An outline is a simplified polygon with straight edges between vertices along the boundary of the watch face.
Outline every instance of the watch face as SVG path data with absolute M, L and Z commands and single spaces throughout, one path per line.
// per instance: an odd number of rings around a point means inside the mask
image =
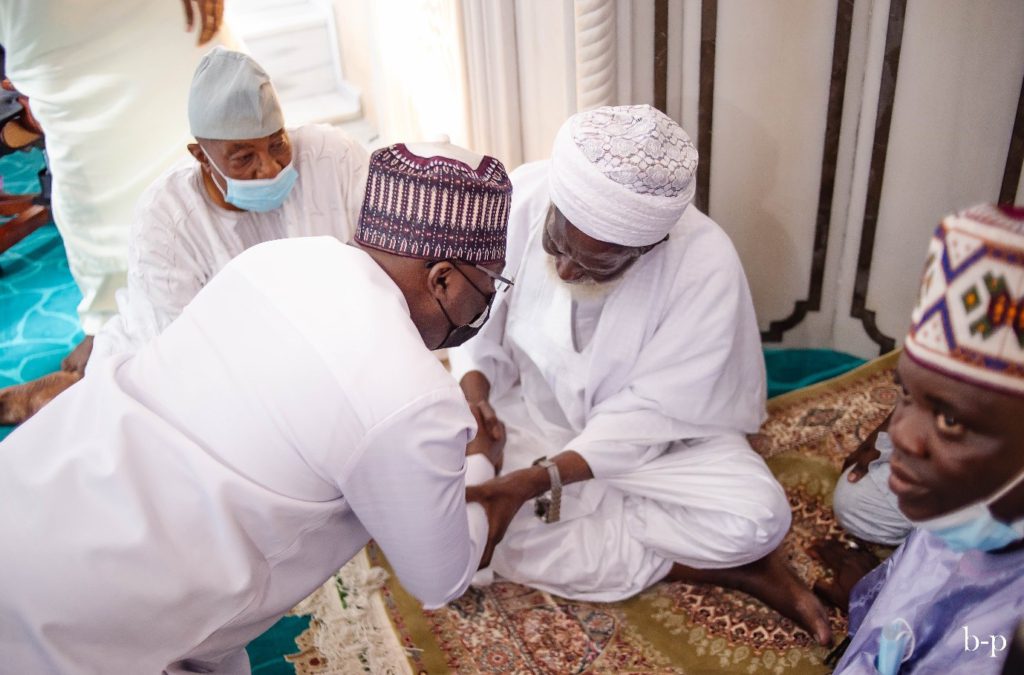
M 549 511 L 551 502 L 549 498 L 545 496 L 536 498 L 535 503 L 535 512 L 536 516 L 546 521 Z

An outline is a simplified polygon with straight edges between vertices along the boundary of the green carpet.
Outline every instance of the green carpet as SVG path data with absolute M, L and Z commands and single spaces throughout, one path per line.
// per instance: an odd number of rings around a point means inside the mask
M 838 376 L 865 363 L 865 360 L 845 353 L 823 349 L 789 349 L 765 348 L 764 352 L 767 374 L 767 397 L 771 398 Z

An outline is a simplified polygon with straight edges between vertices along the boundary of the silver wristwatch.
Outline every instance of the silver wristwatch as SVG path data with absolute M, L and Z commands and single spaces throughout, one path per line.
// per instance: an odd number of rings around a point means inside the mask
M 533 466 L 540 466 L 547 469 L 551 486 L 549 491 L 535 499 L 535 513 L 543 522 L 548 523 L 558 522 L 560 518 L 560 512 L 562 485 L 559 471 L 557 465 L 546 457 L 542 457 L 533 462 Z

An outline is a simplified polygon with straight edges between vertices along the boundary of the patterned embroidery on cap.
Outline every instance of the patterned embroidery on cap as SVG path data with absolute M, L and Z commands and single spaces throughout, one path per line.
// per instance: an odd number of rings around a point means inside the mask
M 504 261 L 508 218 L 512 187 L 503 165 L 494 157 L 485 157 L 475 171 L 461 162 L 444 157 L 424 158 L 414 155 L 401 144 L 375 151 L 371 158 L 364 202 L 355 239 L 368 246 L 404 256 L 431 260 L 454 259 L 481 264 Z
M 648 105 L 637 105 L 597 109 L 578 115 L 572 131 L 572 138 L 586 158 L 598 168 L 604 175 L 635 193 L 656 196 L 675 197 L 688 188 L 698 165 L 698 153 L 686 133 L 666 115 Z
M 993 207 L 980 206 L 947 218 L 939 225 L 931 242 L 929 256 L 907 343 L 916 358 L 940 368 L 957 372 L 976 381 L 1005 389 L 1024 392 L 1024 221 L 1013 218 Z

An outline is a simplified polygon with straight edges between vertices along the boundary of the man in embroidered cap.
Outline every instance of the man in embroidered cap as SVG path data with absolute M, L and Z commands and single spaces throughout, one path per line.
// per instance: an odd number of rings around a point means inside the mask
M 892 441 L 888 487 L 895 494 L 900 511 L 917 528 L 886 562 L 855 584 L 877 559 L 861 550 L 847 551 L 834 544 L 818 550 L 824 561 L 836 569 L 835 581 L 825 589 L 839 606 L 849 601 L 851 642 L 835 673 L 902 672 L 1001 673 L 1011 637 L 1024 610 L 1024 292 L 1024 208 L 978 206 L 943 219 L 931 241 L 920 293 L 895 376 L 902 392 L 887 428 Z
M 801 623 L 822 643 L 831 639 L 824 608 L 788 567 L 779 546 L 791 523 L 785 493 L 744 436 L 757 431 L 765 413 L 765 374 L 751 298 L 739 259 L 725 232 L 692 205 L 698 157 L 686 133 L 668 117 L 647 105 L 592 109 L 571 117 L 559 130 L 550 161 L 523 166 L 512 175 L 515 187 L 506 275 L 516 278 L 515 291 L 497 298 L 492 320 L 472 342 L 450 354 L 454 372 L 493 440 L 508 436 L 501 477 L 470 492 L 487 505 L 495 537 L 508 527 L 494 554 L 492 568 L 498 575 L 570 598 L 611 602 L 629 597 L 663 579 L 713 583 L 745 589 Z
M 329 237 L 296 238 L 258 244 L 228 263 L 167 329 L 133 355 L 114 355 L 95 364 L 82 380 L 0 443 L 0 535 L 5 547 L 0 584 L 0 630 L 5 668 L 17 673 L 248 673 L 245 645 L 334 573 L 372 537 L 381 546 L 405 587 L 429 607 L 438 607 L 463 593 L 480 563 L 489 527 L 483 510 L 466 502 L 466 481 L 490 479 L 501 456 L 501 444 L 467 446 L 477 427 L 460 389 L 431 350 L 459 344 L 483 324 L 502 279 L 511 185 L 500 162 L 445 145 L 388 147 L 373 154 L 356 246 Z
M 290 237 L 328 235 L 346 242 L 353 237 L 363 194 L 368 155 L 361 145 L 338 129 L 318 124 L 286 130 L 281 108 L 268 74 L 250 56 L 218 47 L 206 54 L 197 67 L 191 86 L 188 110 L 190 129 L 196 141 L 187 147 L 192 156 L 162 175 L 144 192 L 136 208 L 129 240 L 127 288 L 117 292 L 118 313 L 94 337 L 88 337 L 65 362 L 62 370 L 29 383 L 0 390 L 0 424 L 19 424 L 82 377 L 88 360 L 133 351 L 162 331 L 197 293 L 229 260 L 258 242 Z

